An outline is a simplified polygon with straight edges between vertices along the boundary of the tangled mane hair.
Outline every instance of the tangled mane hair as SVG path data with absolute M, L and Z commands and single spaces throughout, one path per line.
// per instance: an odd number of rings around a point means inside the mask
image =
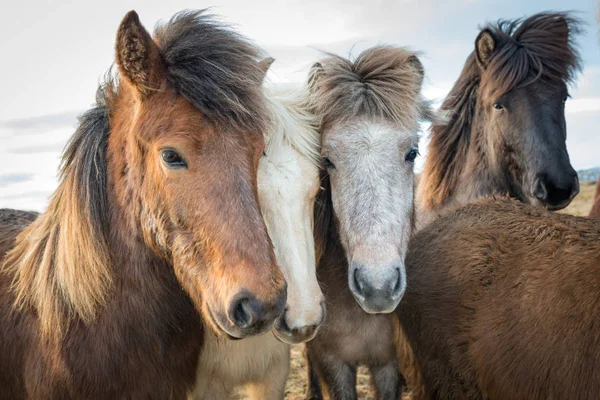
M 404 129 L 416 130 L 420 119 L 432 119 L 434 115 L 428 102 L 421 95 L 421 89 L 424 78 L 424 70 L 417 53 L 404 48 L 389 46 L 377 46 L 364 51 L 353 61 L 334 54 L 325 53 L 329 56 L 314 65 L 309 78 L 309 87 L 311 91 L 311 103 L 321 122 L 321 128 L 329 127 L 336 123 L 344 122 L 360 117 L 366 117 L 372 119 L 387 120 L 399 125 Z
M 528 18 L 509 21 L 503 20 L 485 26 L 480 34 L 488 32 L 495 41 L 495 49 L 484 65 L 478 60 L 475 51 L 469 56 L 460 76 L 440 108 L 450 118 L 446 124 L 434 123 L 431 128 L 429 149 L 419 189 L 421 199 L 424 206 L 430 208 L 441 205 L 452 195 L 460 177 L 470 144 L 471 136 L 476 134 L 473 122 L 480 94 L 480 88 L 487 88 L 492 96 L 500 96 L 516 88 L 529 85 L 539 80 L 554 82 L 572 83 L 582 66 L 580 56 L 575 45 L 575 38 L 581 31 L 581 22 L 563 11 L 562 13 L 539 13 Z
M 310 160 L 317 166 L 321 167 L 320 143 L 320 136 L 318 130 L 318 118 L 312 113 L 306 100 L 307 96 L 303 91 L 296 88 L 289 88 L 278 85 L 271 85 L 265 89 L 268 108 L 271 113 L 271 124 L 265 135 L 265 151 L 268 155 L 286 142 L 294 148 L 304 157 Z
M 113 268 L 107 235 L 109 217 L 108 213 L 106 149 L 110 134 L 111 106 L 119 96 L 119 75 L 108 73 L 105 83 L 98 88 L 95 106 L 81 115 L 76 131 L 69 141 L 62 156 L 58 186 L 49 203 L 47 210 L 19 234 L 14 247 L 6 256 L 1 270 L 12 275 L 16 309 L 28 308 L 37 313 L 43 334 L 58 337 L 65 333 L 71 320 L 78 318 L 87 324 L 94 320 L 99 306 L 105 304 L 112 286 Z M 217 127 L 261 135 L 270 122 L 261 87 L 264 71 L 257 62 L 262 55 L 260 50 L 227 26 L 216 21 L 204 11 L 185 11 L 175 15 L 170 21 L 156 29 L 155 39 L 166 65 L 167 79 L 171 87 L 195 106 Z

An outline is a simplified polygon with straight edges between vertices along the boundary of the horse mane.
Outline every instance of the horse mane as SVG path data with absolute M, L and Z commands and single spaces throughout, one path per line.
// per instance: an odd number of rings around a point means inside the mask
M 266 129 L 265 146 L 265 152 L 268 154 L 287 142 L 304 157 L 310 160 L 321 169 L 320 138 L 318 130 L 318 118 L 309 111 L 305 93 L 295 88 L 287 88 L 280 85 L 272 85 L 265 89 L 267 104 L 271 117 L 270 129 Z
M 431 118 L 433 114 L 430 109 L 430 104 L 421 97 L 421 88 L 423 80 L 423 70 L 416 53 L 404 48 L 389 46 L 377 46 L 364 51 L 354 61 L 329 53 L 325 53 L 329 56 L 319 62 L 321 71 L 318 79 L 311 75 L 313 88 L 312 99 L 313 105 L 321 120 L 321 126 L 330 126 L 335 123 L 347 121 L 359 117 L 389 120 L 408 130 L 417 130 L 419 119 Z
M 15 294 L 15 308 L 19 310 L 28 308 L 36 312 L 43 334 L 61 337 L 75 317 L 88 324 L 96 318 L 98 307 L 105 304 L 111 289 L 112 279 L 112 267 L 107 236 L 109 218 L 108 214 L 106 150 L 110 129 L 111 106 L 118 97 L 119 75 L 109 71 L 104 84 L 99 87 L 96 98 L 96 105 L 81 116 L 77 128 L 63 152 L 58 187 L 51 198 L 47 210 L 18 235 L 15 245 L 7 255 L 1 269 L 13 275 L 12 289 Z M 268 115 L 261 86 L 264 73 L 257 61 L 262 57 L 261 50 L 202 10 L 177 13 L 168 23 L 159 26 L 155 32 L 155 39 L 167 67 L 167 79 L 172 88 L 200 110 L 208 120 L 222 127 L 252 134 L 262 134 L 268 125 Z
M 262 133 L 268 124 L 266 108 L 261 86 L 264 72 L 257 62 L 265 56 L 260 49 L 205 10 L 195 11 L 188 11 L 179 12 L 165 24 L 157 26 L 154 36 L 167 67 L 167 78 L 171 86 L 180 94 L 199 109 L 209 121 L 237 131 Z
M 424 166 L 422 183 L 419 187 L 419 197 L 427 208 L 438 206 L 451 196 L 458 183 L 471 141 L 471 136 L 475 134 L 473 122 L 476 111 L 480 87 L 489 87 L 494 96 L 500 96 L 518 87 L 526 86 L 540 80 L 555 82 L 572 83 L 581 67 L 581 59 L 574 41 L 575 35 L 581 32 L 580 21 L 565 12 L 557 13 L 539 13 L 528 18 L 510 21 L 502 20 L 484 27 L 490 31 L 496 43 L 496 48 L 483 72 L 476 60 L 475 52 L 470 54 L 458 79 L 440 108 L 450 118 L 445 124 L 434 123 L 430 130 L 430 141 L 428 155 Z
M 67 144 L 62 157 L 59 176 L 60 184 L 50 200 L 47 210 L 20 233 L 13 248 L 7 255 L 4 265 L 5 269 L 12 272 L 14 277 L 12 287 L 15 293 L 15 305 L 18 310 L 30 306 L 37 312 L 43 333 L 60 335 L 64 331 L 66 321 L 76 315 L 84 321 L 91 321 L 95 315 L 96 305 L 104 302 L 111 283 L 111 265 L 107 239 L 108 202 L 106 193 L 107 175 L 105 160 L 106 147 L 109 128 L 109 111 L 107 100 L 113 86 L 109 83 L 97 89 L 97 105 L 86 112 L 79 119 L 79 125 Z

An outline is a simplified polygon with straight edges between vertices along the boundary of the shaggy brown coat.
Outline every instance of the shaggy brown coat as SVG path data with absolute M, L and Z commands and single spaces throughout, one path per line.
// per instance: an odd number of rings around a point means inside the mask
M 514 201 L 488 199 L 464 207 L 439 219 L 416 234 L 407 257 L 408 289 L 397 311 L 407 336 L 415 350 L 416 361 L 421 370 L 426 399 L 512 399 L 516 400 L 549 399 L 596 399 L 600 391 L 600 332 L 598 326 L 600 312 L 600 222 L 585 218 L 553 213 Z

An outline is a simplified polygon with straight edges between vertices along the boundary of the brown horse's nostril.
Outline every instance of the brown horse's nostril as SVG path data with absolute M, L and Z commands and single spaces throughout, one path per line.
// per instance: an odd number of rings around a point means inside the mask
M 574 173 L 562 176 L 562 180 L 557 178 L 553 179 L 551 177 L 544 175 L 538 176 L 534 182 L 533 191 L 534 197 L 547 206 L 553 209 L 558 209 L 566 207 L 569 203 L 579 192 L 579 182 L 576 174 L 573 170 Z
M 229 318 L 233 324 L 240 328 L 244 329 L 250 327 L 256 321 L 259 311 L 257 302 L 253 299 L 248 296 L 244 296 L 233 302 L 230 309 Z

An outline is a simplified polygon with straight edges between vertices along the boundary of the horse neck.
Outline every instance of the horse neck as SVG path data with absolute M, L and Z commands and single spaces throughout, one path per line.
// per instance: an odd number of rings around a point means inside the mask
M 432 194 L 426 190 L 431 190 L 431 177 L 424 174 L 420 178 L 419 186 L 427 189 L 417 191 L 418 226 L 421 226 L 444 213 L 476 200 L 495 195 L 508 195 L 512 197 L 518 197 L 516 190 L 510 187 L 509 181 L 500 171 L 494 170 L 490 164 L 490 157 L 489 150 L 486 145 L 486 138 L 487 134 L 483 122 L 485 117 L 478 103 L 472 115 L 472 123 L 461 136 L 460 140 L 466 141 L 466 152 L 462 156 L 457 154 L 450 167 L 455 172 L 447 176 L 457 176 L 452 182 L 446 182 L 449 186 L 443 191 L 444 195 L 431 204 L 426 197 Z

